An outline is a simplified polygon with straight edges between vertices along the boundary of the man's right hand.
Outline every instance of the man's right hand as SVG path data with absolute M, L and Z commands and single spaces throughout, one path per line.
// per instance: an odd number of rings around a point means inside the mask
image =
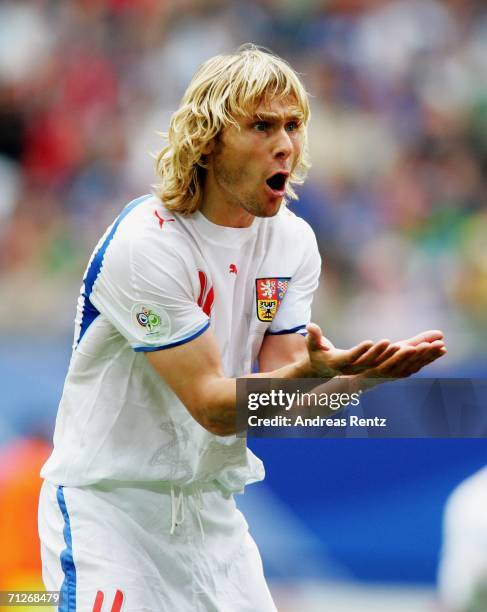
M 382 340 L 376 343 L 369 341 L 365 341 L 347 350 L 337 348 L 326 338 L 322 334 L 320 327 L 311 322 L 307 327 L 307 346 L 312 376 L 319 378 L 331 378 L 337 375 L 355 375 L 379 366 L 401 349 L 398 345 L 391 345 L 390 340 Z

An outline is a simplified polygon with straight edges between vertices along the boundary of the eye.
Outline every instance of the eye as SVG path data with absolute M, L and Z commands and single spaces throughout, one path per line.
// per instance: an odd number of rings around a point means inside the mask
M 261 132 L 265 132 L 269 127 L 269 123 L 265 121 L 258 121 L 253 124 L 253 129 L 256 131 Z
M 291 121 L 286 124 L 286 131 L 291 132 L 295 131 L 299 129 L 299 122 L 297 121 Z

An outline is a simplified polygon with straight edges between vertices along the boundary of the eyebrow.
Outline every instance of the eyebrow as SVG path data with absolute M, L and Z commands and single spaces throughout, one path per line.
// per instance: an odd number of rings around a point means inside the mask
M 253 114 L 253 120 L 266 120 L 273 121 L 279 120 L 284 118 L 286 121 L 299 120 L 299 121 L 304 118 L 304 114 L 298 109 L 294 109 L 284 116 L 278 113 L 270 111 L 264 111 L 257 113 Z

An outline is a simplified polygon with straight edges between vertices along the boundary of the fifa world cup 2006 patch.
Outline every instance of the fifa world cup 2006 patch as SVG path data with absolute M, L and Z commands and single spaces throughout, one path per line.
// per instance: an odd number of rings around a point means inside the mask
M 170 323 L 168 315 L 159 307 L 153 305 L 140 303 L 133 306 L 132 311 L 132 319 L 138 331 L 142 331 L 144 339 L 161 339 L 169 336 L 170 332 Z
M 272 322 L 289 285 L 290 277 L 281 277 L 279 278 L 260 278 L 256 279 L 256 296 L 257 318 L 263 322 Z

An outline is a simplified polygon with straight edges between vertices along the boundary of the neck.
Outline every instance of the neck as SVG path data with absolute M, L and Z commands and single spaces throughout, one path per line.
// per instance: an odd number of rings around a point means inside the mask
M 206 182 L 203 192 L 202 202 L 199 210 L 208 220 L 217 225 L 236 228 L 244 228 L 252 226 L 255 216 L 245 210 L 237 203 L 229 199 L 227 194 L 217 188 L 214 182 L 210 180 Z

